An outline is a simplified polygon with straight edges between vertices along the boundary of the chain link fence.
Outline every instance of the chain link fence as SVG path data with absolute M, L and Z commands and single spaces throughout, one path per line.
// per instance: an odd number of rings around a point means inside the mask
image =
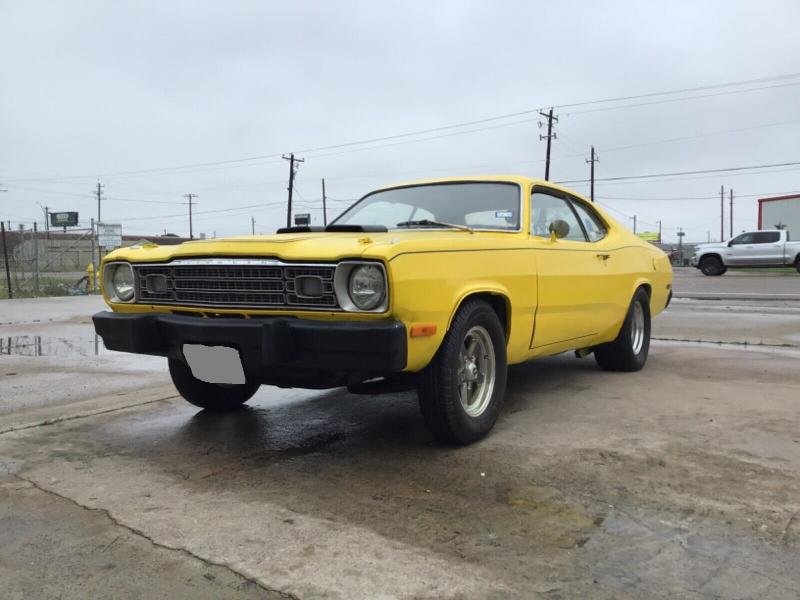
M 72 230 L 70 234 L 48 231 L 39 231 L 34 227 L 19 226 L 12 230 L 6 230 L 0 245 L 0 297 L 25 297 L 86 294 L 90 291 L 87 284 L 87 268 L 93 261 L 93 255 L 96 251 L 91 230 Z

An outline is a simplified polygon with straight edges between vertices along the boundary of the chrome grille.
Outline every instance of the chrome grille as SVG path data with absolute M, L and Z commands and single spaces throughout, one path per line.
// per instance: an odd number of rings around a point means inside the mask
M 221 308 L 302 308 L 336 310 L 340 308 L 336 299 L 333 282 L 335 265 L 290 265 L 280 264 L 267 266 L 255 264 L 220 264 L 220 259 L 214 259 L 212 264 L 202 264 L 201 258 L 188 265 L 178 263 L 151 265 L 134 265 L 137 296 L 137 301 L 152 304 L 193 306 Z M 321 295 L 303 295 L 298 287 L 298 278 L 305 277 L 318 279 L 321 284 Z M 254 260 L 245 262 L 258 263 Z

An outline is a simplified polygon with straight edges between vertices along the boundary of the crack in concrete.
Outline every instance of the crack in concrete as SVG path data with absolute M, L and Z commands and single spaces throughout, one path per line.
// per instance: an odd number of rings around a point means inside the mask
M 35 428 L 41 427 L 74 420 L 97 416 L 137 407 L 174 399 L 179 397 L 178 394 L 146 401 L 105 409 L 61 417 L 56 417 L 22 425 L 13 426 L 0 430 L 0 435 Z
M 157 541 L 143 531 L 120 521 L 112 515 L 108 509 L 91 507 L 83 504 L 74 499 L 44 487 L 32 480 L 15 473 L 14 477 L 30 485 L 37 490 L 70 503 L 84 510 L 101 513 L 115 525 L 147 541 L 156 547 L 171 551 L 180 553 L 197 560 L 209 566 L 224 568 L 233 574 L 257 586 L 266 592 L 275 594 L 290 600 L 300 600 L 299 596 L 277 589 L 268 587 L 256 578 L 242 573 L 227 563 L 215 561 L 197 554 L 186 548 L 173 546 Z
M 800 348 L 798 345 L 788 343 L 780 344 L 774 344 L 759 342 L 737 341 L 724 341 L 720 340 L 714 341 L 698 339 L 694 339 L 670 337 L 651 337 L 651 340 L 673 342 L 692 343 L 725 346 L 753 347 L 758 348 L 772 348 L 791 349 Z

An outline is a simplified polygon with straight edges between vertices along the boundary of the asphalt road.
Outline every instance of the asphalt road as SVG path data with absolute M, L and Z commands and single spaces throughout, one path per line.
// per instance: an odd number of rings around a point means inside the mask
M 793 272 L 777 274 L 735 270 L 728 271 L 725 275 L 713 277 L 704 276 L 699 270 L 692 268 L 675 268 L 673 290 L 677 296 L 710 299 L 723 298 L 730 299 L 734 298 L 781 299 L 788 299 L 800 301 L 800 274 Z
M 513 368 L 506 408 L 490 438 L 460 450 L 436 445 L 422 424 L 413 395 L 355 396 L 342 391 L 316 392 L 263 388 L 244 411 L 224 416 L 203 413 L 174 396 L 161 360 L 113 354 L 96 343 L 86 316 L 101 306 L 95 297 L 0 304 L 0 526 L 0 571 L 5 597 L 391 598 L 615 598 L 676 597 L 797 598 L 800 587 L 800 439 L 796 429 L 800 347 L 800 303 L 784 300 L 757 302 L 678 299 L 655 323 L 648 367 L 636 374 L 604 373 L 591 360 L 562 355 Z

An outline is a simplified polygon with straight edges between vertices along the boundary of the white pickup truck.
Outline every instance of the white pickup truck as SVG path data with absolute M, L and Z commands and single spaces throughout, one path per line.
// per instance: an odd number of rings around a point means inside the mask
M 691 262 L 694 267 L 699 268 L 704 275 L 715 276 L 724 274 L 728 268 L 745 267 L 770 267 L 793 266 L 800 272 L 800 241 L 791 242 L 789 232 L 782 230 L 761 230 L 742 233 L 727 242 L 701 244 L 697 246 Z

